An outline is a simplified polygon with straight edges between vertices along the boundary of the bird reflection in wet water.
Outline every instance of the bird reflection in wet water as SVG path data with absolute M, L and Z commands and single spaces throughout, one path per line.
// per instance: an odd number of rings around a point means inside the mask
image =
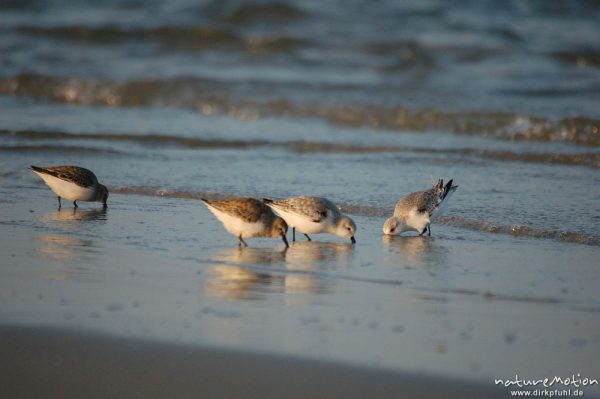
M 37 254 L 50 261 L 43 277 L 53 280 L 63 280 L 68 279 L 86 281 L 96 278 L 93 274 L 94 264 L 99 252 L 98 242 L 85 238 L 86 234 L 78 237 L 77 233 L 93 228 L 88 222 L 105 221 L 107 216 L 107 208 L 89 209 L 74 208 L 50 212 L 42 216 L 40 220 L 42 224 L 48 227 L 55 232 L 51 234 L 42 234 L 36 237 L 35 250 Z
M 69 236 L 54 234 L 52 235 L 44 234 L 38 236 L 36 241 L 38 242 L 37 252 L 52 259 L 60 261 L 69 261 L 79 252 L 84 248 L 88 248 L 92 245 L 92 241 Z
M 346 242 L 342 243 L 334 242 L 298 241 L 293 243 L 289 250 L 286 253 L 286 267 L 287 273 L 285 277 L 284 284 L 285 292 L 289 294 L 301 294 L 306 293 L 323 294 L 332 293 L 335 283 L 335 279 L 327 278 L 322 271 L 329 271 L 335 268 L 339 264 L 346 264 L 350 262 L 355 250 L 355 245 Z M 299 296 L 287 296 L 286 301 L 287 305 L 305 303 L 310 298 Z
M 74 208 L 71 210 L 61 210 L 50 212 L 44 215 L 41 219 L 43 223 L 59 222 L 66 221 L 87 221 L 106 220 L 107 214 L 107 208 L 93 209 L 88 209 Z
M 397 236 L 383 235 L 383 241 L 384 247 L 388 250 L 387 254 L 392 264 L 399 264 L 407 266 L 411 266 L 422 267 L 439 264 L 443 264 L 443 259 L 446 252 L 445 248 L 430 237 L 414 236 Z
M 331 268 L 331 264 L 339 262 L 344 263 L 350 261 L 354 248 L 350 243 L 313 242 L 295 242 L 290 247 L 283 250 L 277 250 L 269 248 L 223 248 L 211 256 L 211 261 L 209 265 L 209 277 L 206 281 L 205 288 L 209 294 L 218 299 L 225 300 L 250 300 L 262 298 L 265 294 L 274 292 L 288 294 L 304 293 L 309 294 L 320 294 L 331 292 L 332 279 L 326 279 L 325 275 L 320 272 L 324 267 Z
M 87 282 L 97 280 L 99 277 L 97 269 L 94 265 L 94 259 L 97 255 L 98 249 L 92 240 L 75 237 L 69 235 L 55 234 L 42 234 L 36 237 L 35 244 L 35 252 L 46 261 L 43 268 L 40 268 L 41 277 L 47 280 L 71 280 Z
M 208 277 L 205 281 L 205 289 L 209 295 L 219 300 L 238 301 L 256 300 L 261 298 L 263 294 L 273 289 L 272 284 L 279 277 L 271 274 L 268 270 L 261 270 L 265 266 L 276 266 L 284 263 L 286 250 L 276 250 L 268 248 L 242 247 L 222 248 L 211 256 L 211 261 L 208 266 Z

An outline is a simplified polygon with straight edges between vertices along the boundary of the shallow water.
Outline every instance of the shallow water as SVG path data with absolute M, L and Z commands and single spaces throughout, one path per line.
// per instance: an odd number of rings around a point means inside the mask
M 485 382 L 518 374 L 528 376 L 569 375 L 575 371 L 592 377 L 598 370 L 600 311 L 597 267 L 598 247 L 460 229 L 447 225 L 434 225 L 434 237 L 381 237 L 381 217 L 354 215 L 359 227 L 356 246 L 340 239 L 315 236 L 313 242 L 298 240 L 287 251 L 279 239 L 253 239 L 250 247 L 241 249 L 198 200 L 113 193 L 108 210 L 84 205 L 76 211 L 66 206 L 57 212 L 52 194 L 30 176 L 31 186 L 12 193 L 12 199 L 4 201 L 0 228 L 4 255 L 0 295 L 0 317 L 3 323 L 63 327 L 148 339 L 306 357 L 399 371 L 425 373 Z M 3 198 L 7 198 L 7 177 L 3 177 Z
M 487 381 L 520 373 L 545 377 L 581 372 L 599 377 L 600 307 L 598 260 L 600 253 L 600 96 L 598 3 L 594 2 L 394 2 L 329 4 L 307 1 L 288 3 L 149 1 L 66 4 L 62 1 L 2 3 L 0 15 L 0 227 L 3 249 L 0 285 L 0 323 L 48 325 L 231 348 L 271 352 Z M 357 246 L 331 236 L 316 237 L 316 242 L 297 241 L 287 252 L 279 240 L 257 239 L 242 251 L 198 199 L 236 195 L 279 197 L 304 194 L 325 196 L 339 204 L 358 223 Z M 426 188 L 440 176 L 460 185 L 443 218 L 432 225 L 433 237 L 384 238 L 380 228 L 401 195 Z M 57 213 L 54 196 L 27 167 L 31 165 L 76 164 L 92 169 L 111 192 L 106 213 L 89 203 L 75 212 L 67 206 Z

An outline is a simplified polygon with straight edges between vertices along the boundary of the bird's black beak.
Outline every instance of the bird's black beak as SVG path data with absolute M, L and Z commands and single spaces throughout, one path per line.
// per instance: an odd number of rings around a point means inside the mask
M 282 239 L 286 246 L 286 248 L 289 248 L 289 244 L 285 234 L 282 234 Z
M 351 243 L 354 244 L 356 243 L 356 241 L 353 235 L 350 239 L 351 239 Z

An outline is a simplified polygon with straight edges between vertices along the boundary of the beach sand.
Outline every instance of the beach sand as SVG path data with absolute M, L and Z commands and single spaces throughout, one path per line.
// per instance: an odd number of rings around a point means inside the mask
M 175 345 L 139 340 L 122 339 L 96 334 L 86 334 L 50 329 L 0 327 L 0 396 L 6 398 L 189 398 L 332 398 L 414 398 L 418 397 L 457 398 L 496 398 L 505 397 L 502 390 L 493 387 L 441 378 L 395 373 L 387 371 L 352 367 L 333 363 L 304 360 L 292 357 L 272 356 L 249 352 L 241 352 Z

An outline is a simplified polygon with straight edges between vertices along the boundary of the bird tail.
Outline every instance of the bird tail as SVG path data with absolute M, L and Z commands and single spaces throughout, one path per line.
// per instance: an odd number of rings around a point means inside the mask
M 31 166 L 30 168 L 35 172 L 42 173 L 48 173 L 48 171 L 46 169 L 32 165 Z
M 443 180 L 439 178 L 437 187 L 441 200 L 437 207 L 432 215 L 433 217 L 437 218 L 444 214 L 447 206 L 448 199 L 451 195 L 459 186 L 453 185 L 453 179 L 451 179 L 447 182 L 445 186 L 443 184 Z
M 451 193 L 455 191 L 458 187 L 457 185 L 452 186 L 453 180 L 454 179 L 450 179 L 447 183 L 443 188 L 443 192 L 442 197 L 443 200 Z M 440 181 L 442 181 L 441 178 Z
M 442 178 L 438 178 L 438 180 L 436 184 L 435 183 L 435 187 L 438 191 L 438 194 L 439 192 L 441 196 L 443 193 L 444 186 L 443 185 L 443 180 Z
M 59 178 L 61 178 L 57 172 L 53 170 L 32 165 L 31 166 L 31 170 L 36 173 L 42 177 L 41 175 L 47 175 Z

